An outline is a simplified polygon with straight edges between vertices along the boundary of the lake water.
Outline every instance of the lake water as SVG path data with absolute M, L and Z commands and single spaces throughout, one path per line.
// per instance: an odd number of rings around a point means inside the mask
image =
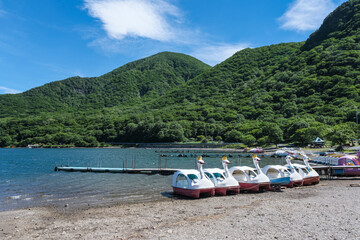
M 190 169 L 195 167 L 195 160 L 197 155 L 201 154 L 201 151 L 193 151 L 185 154 L 189 157 L 178 157 L 179 153 L 169 153 L 167 149 L 119 149 L 114 149 L 0 149 L 0 211 L 40 206 L 62 206 L 66 204 L 79 207 L 99 205 L 123 202 L 136 202 L 155 201 L 171 197 L 171 190 L 172 176 L 129 174 L 65 172 L 54 172 L 55 166 L 64 165 L 84 167 L 131 167 L 135 164 L 135 168 L 157 168 L 161 163 L 161 167 Z M 221 167 L 221 153 L 206 153 L 210 156 L 203 158 L 206 163 L 205 167 Z M 233 153 L 233 157 L 228 159 L 233 163 L 229 166 L 242 165 L 252 166 L 251 158 Z M 285 163 L 282 160 L 263 156 L 261 165 Z M 159 157 L 161 151 L 167 151 L 167 157 Z

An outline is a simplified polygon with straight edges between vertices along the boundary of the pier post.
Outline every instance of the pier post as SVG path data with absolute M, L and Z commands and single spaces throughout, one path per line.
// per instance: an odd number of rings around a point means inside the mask
M 159 156 L 158 165 L 158 169 L 161 169 L 161 158 L 162 158 L 160 154 Z

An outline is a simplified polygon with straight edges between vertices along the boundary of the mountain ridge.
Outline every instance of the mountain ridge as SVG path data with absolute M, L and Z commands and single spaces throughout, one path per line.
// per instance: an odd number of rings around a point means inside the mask
M 331 38 L 340 39 L 347 36 L 352 35 L 356 35 L 357 38 L 360 38 L 359 34 L 360 22 L 360 2 L 357 0 L 350 0 L 342 4 L 325 18 L 322 24 L 319 29 L 312 33 L 303 46 L 302 50 L 309 50 L 317 46 L 322 42 L 327 39 Z
M 9 101 L 21 110 L 25 112 L 29 110 L 35 112 L 46 111 L 47 108 L 57 110 L 65 108 L 77 108 L 86 109 L 116 106 L 120 104 L 135 103 L 149 95 L 161 95 L 169 89 L 173 87 L 184 83 L 191 78 L 210 68 L 208 65 L 190 56 L 184 54 L 167 52 L 162 52 L 149 57 L 128 63 L 110 72 L 97 77 L 72 77 L 64 80 L 56 81 L 31 89 L 20 94 L 0 96 L 0 109 L 3 117 L 12 115 L 2 107 L 8 105 Z M 20 101 L 24 107 L 15 104 Z

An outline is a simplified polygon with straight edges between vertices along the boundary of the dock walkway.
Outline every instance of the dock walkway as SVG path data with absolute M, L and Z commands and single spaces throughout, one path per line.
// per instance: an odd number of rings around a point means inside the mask
M 87 172 L 108 173 L 119 173 L 140 174 L 155 174 L 166 175 L 170 175 L 178 171 L 178 169 L 160 168 L 109 168 L 89 167 L 80 167 L 60 166 L 56 166 L 54 170 L 56 171 L 77 172 Z
M 360 167 L 360 166 L 341 166 L 323 165 L 312 165 L 311 167 L 320 175 L 325 175 L 329 177 L 330 178 L 334 176 L 345 176 L 346 178 L 347 174 L 343 171 L 346 169 L 359 169 Z M 353 175 L 349 175 L 350 177 L 355 176 Z
M 56 166 L 54 170 L 56 171 L 77 172 L 85 172 L 108 173 L 117 173 L 140 174 L 147 174 L 151 175 L 154 174 L 167 175 L 171 175 L 180 169 L 164 168 L 111 168 L 89 167 L 82 167 L 60 166 Z M 331 177 L 336 176 L 345 176 L 344 169 L 356 168 L 360 168 L 360 166 L 339 166 L 313 165 L 312 168 L 317 171 L 319 175 Z

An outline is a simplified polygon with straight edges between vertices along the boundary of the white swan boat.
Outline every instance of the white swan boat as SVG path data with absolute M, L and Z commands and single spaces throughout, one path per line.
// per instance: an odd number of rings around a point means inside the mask
M 291 162 L 292 158 L 293 159 L 291 156 L 287 156 L 285 159 L 287 163 L 288 164 L 284 166 L 290 171 L 290 183 L 287 185 L 285 186 L 292 188 L 290 187 L 298 186 L 302 186 L 304 181 L 302 176 L 297 172 L 295 168 Z
M 266 176 L 270 179 L 271 186 L 275 187 L 285 186 L 289 184 L 290 182 L 290 177 L 291 173 L 288 171 L 287 167 L 279 165 L 268 165 L 264 167 L 263 166 L 262 170 Z
M 305 153 L 301 152 L 300 155 L 302 157 L 305 164 L 306 165 L 298 164 L 292 164 L 302 177 L 303 179 L 303 185 L 307 186 L 310 185 L 317 184 L 320 182 L 320 178 L 318 173 L 311 167 L 308 161 L 309 159 Z
M 240 190 L 257 191 L 261 189 L 270 190 L 271 188 L 270 183 L 270 179 L 264 174 L 259 166 L 260 157 L 259 159 L 255 154 L 253 157 L 253 162 L 256 168 L 255 169 L 247 166 L 235 166 L 229 169 L 230 172 L 233 176 L 238 182 L 240 187 Z
M 214 184 L 215 186 L 215 193 L 216 195 L 237 194 L 239 193 L 239 189 L 240 187 L 237 180 L 235 179 L 229 171 L 228 166 L 227 166 L 230 162 L 225 155 L 222 159 L 223 170 L 222 170 L 218 168 L 210 168 L 204 169 L 205 173 Z
M 190 169 L 185 169 L 177 171 L 173 176 L 173 183 L 172 185 L 174 194 L 182 195 L 193 198 L 198 198 L 202 195 L 213 196 L 215 195 L 215 187 L 212 181 L 206 176 L 204 172 L 203 167 L 204 162 L 201 157 L 198 157 L 197 164 L 198 170 Z

